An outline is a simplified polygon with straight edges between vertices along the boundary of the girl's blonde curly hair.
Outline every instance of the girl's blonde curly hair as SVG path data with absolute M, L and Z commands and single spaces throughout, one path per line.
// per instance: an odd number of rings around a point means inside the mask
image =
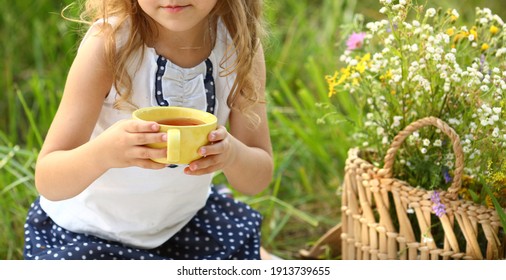
M 222 67 L 219 75 L 226 76 L 235 73 L 236 78 L 227 101 L 229 107 L 245 113 L 253 123 L 258 123 L 258 117 L 248 110 L 253 105 L 259 102 L 266 102 L 260 98 L 258 86 L 251 70 L 253 58 L 265 33 L 262 17 L 263 0 L 218 0 L 215 6 L 209 15 L 211 38 L 216 38 L 216 30 L 218 19 L 221 18 L 231 36 L 233 42 L 233 46 L 228 46 L 226 54 L 220 63 L 220 67 L 235 55 L 236 59 L 226 68 Z M 132 82 L 127 70 L 127 63 L 129 58 L 135 51 L 142 50 L 145 44 L 152 41 L 156 35 L 152 19 L 143 12 L 139 5 L 137 0 L 80 0 L 81 10 L 80 19 L 75 21 L 91 24 L 100 19 L 107 21 L 113 17 L 117 24 L 111 25 L 112 31 L 104 33 L 108 36 L 106 48 L 106 57 L 108 65 L 113 72 L 114 80 L 114 85 L 120 95 L 115 104 L 118 109 L 135 106 L 129 102 L 132 91 Z M 115 40 L 117 33 L 128 22 L 130 29 L 127 40 L 121 49 L 117 50 Z

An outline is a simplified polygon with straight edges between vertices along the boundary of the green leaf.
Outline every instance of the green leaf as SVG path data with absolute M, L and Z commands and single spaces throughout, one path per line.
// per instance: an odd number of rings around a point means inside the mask
M 484 182 L 483 187 L 486 192 L 490 197 L 498 214 L 501 224 L 504 230 L 506 230 L 506 214 L 504 210 L 499 203 L 495 197 L 492 191 L 488 185 L 488 184 L 485 183 Z

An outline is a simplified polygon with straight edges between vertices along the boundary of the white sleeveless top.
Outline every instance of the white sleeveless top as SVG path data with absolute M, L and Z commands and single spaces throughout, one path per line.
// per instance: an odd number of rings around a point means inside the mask
M 41 197 L 40 204 L 57 225 L 69 230 L 80 233 L 88 233 L 103 238 L 142 248 L 153 248 L 162 244 L 182 228 L 205 204 L 209 194 L 213 174 L 197 176 L 184 175 L 184 166 L 173 166 L 158 170 L 151 170 L 135 167 L 111 169 L 95 180 L 90 186 L 77 196 L 63 201 L 51 201 Z M 219 124 L 225 125 L 231 109 L 227 106 L 227 99 L 236 75 L 220 76 L 221 66 L 227 67 L 227 64 L 219 65 L 231 40 L 224 24 L 220 21 L 218 25 L 216 43 L 208 59 L 193 68 L 182 68 L 159 56 L 153 48 L 145 47 L 141 63 L 137 63 L 141 57 L 141 50 L 134 56 L 129 71 L 132 78 L 133 88 L 132 102 L 139 107 L 156 106 L 179 106 L 195 108 L 213 113 L 217 116 Z M 99 118 L 92 135 L 92 139 L 119 120 L 131 118 L 131 112 L 115 110 L 113 104 L 118 92 L 113 87 L 104 102 Z M 82 41 L 86 40 L 96 25 L 104 23 L 100 21 L 93 25 Z M 118 44 L 122 43 L 122 38 L 118 38 Z

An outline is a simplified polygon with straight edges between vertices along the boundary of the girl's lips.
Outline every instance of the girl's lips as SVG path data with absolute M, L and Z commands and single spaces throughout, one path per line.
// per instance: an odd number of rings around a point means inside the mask
M 175 5 L 174 6 L 170 5 L 169 6 L 161 7 L 165 10 L 170 13 L 177 13 L 190 6 L 190 5 L 179 6 Z

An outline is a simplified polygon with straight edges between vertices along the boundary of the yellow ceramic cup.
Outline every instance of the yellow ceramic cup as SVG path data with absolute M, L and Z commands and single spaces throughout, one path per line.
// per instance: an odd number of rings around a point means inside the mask
M 160 132 L 167 132 L 167 143 L 154 143 L 146 145 L 155 148 L 163 148 L 167 147 L 167 158 L 154 158 L 153 161 L 166 164 L 187 164 L 202 157 L 198 153 L 199 148 L 209 143 L 208 138 L 208 134 L 217 127 L 217 118 L 212 114 L 200 110 L 189 108 L 171 106 L 167 107 L 146 107 L 134 111 L 132 115 L 134 119 L 149 121 L 155 121 L 160 124 Z

